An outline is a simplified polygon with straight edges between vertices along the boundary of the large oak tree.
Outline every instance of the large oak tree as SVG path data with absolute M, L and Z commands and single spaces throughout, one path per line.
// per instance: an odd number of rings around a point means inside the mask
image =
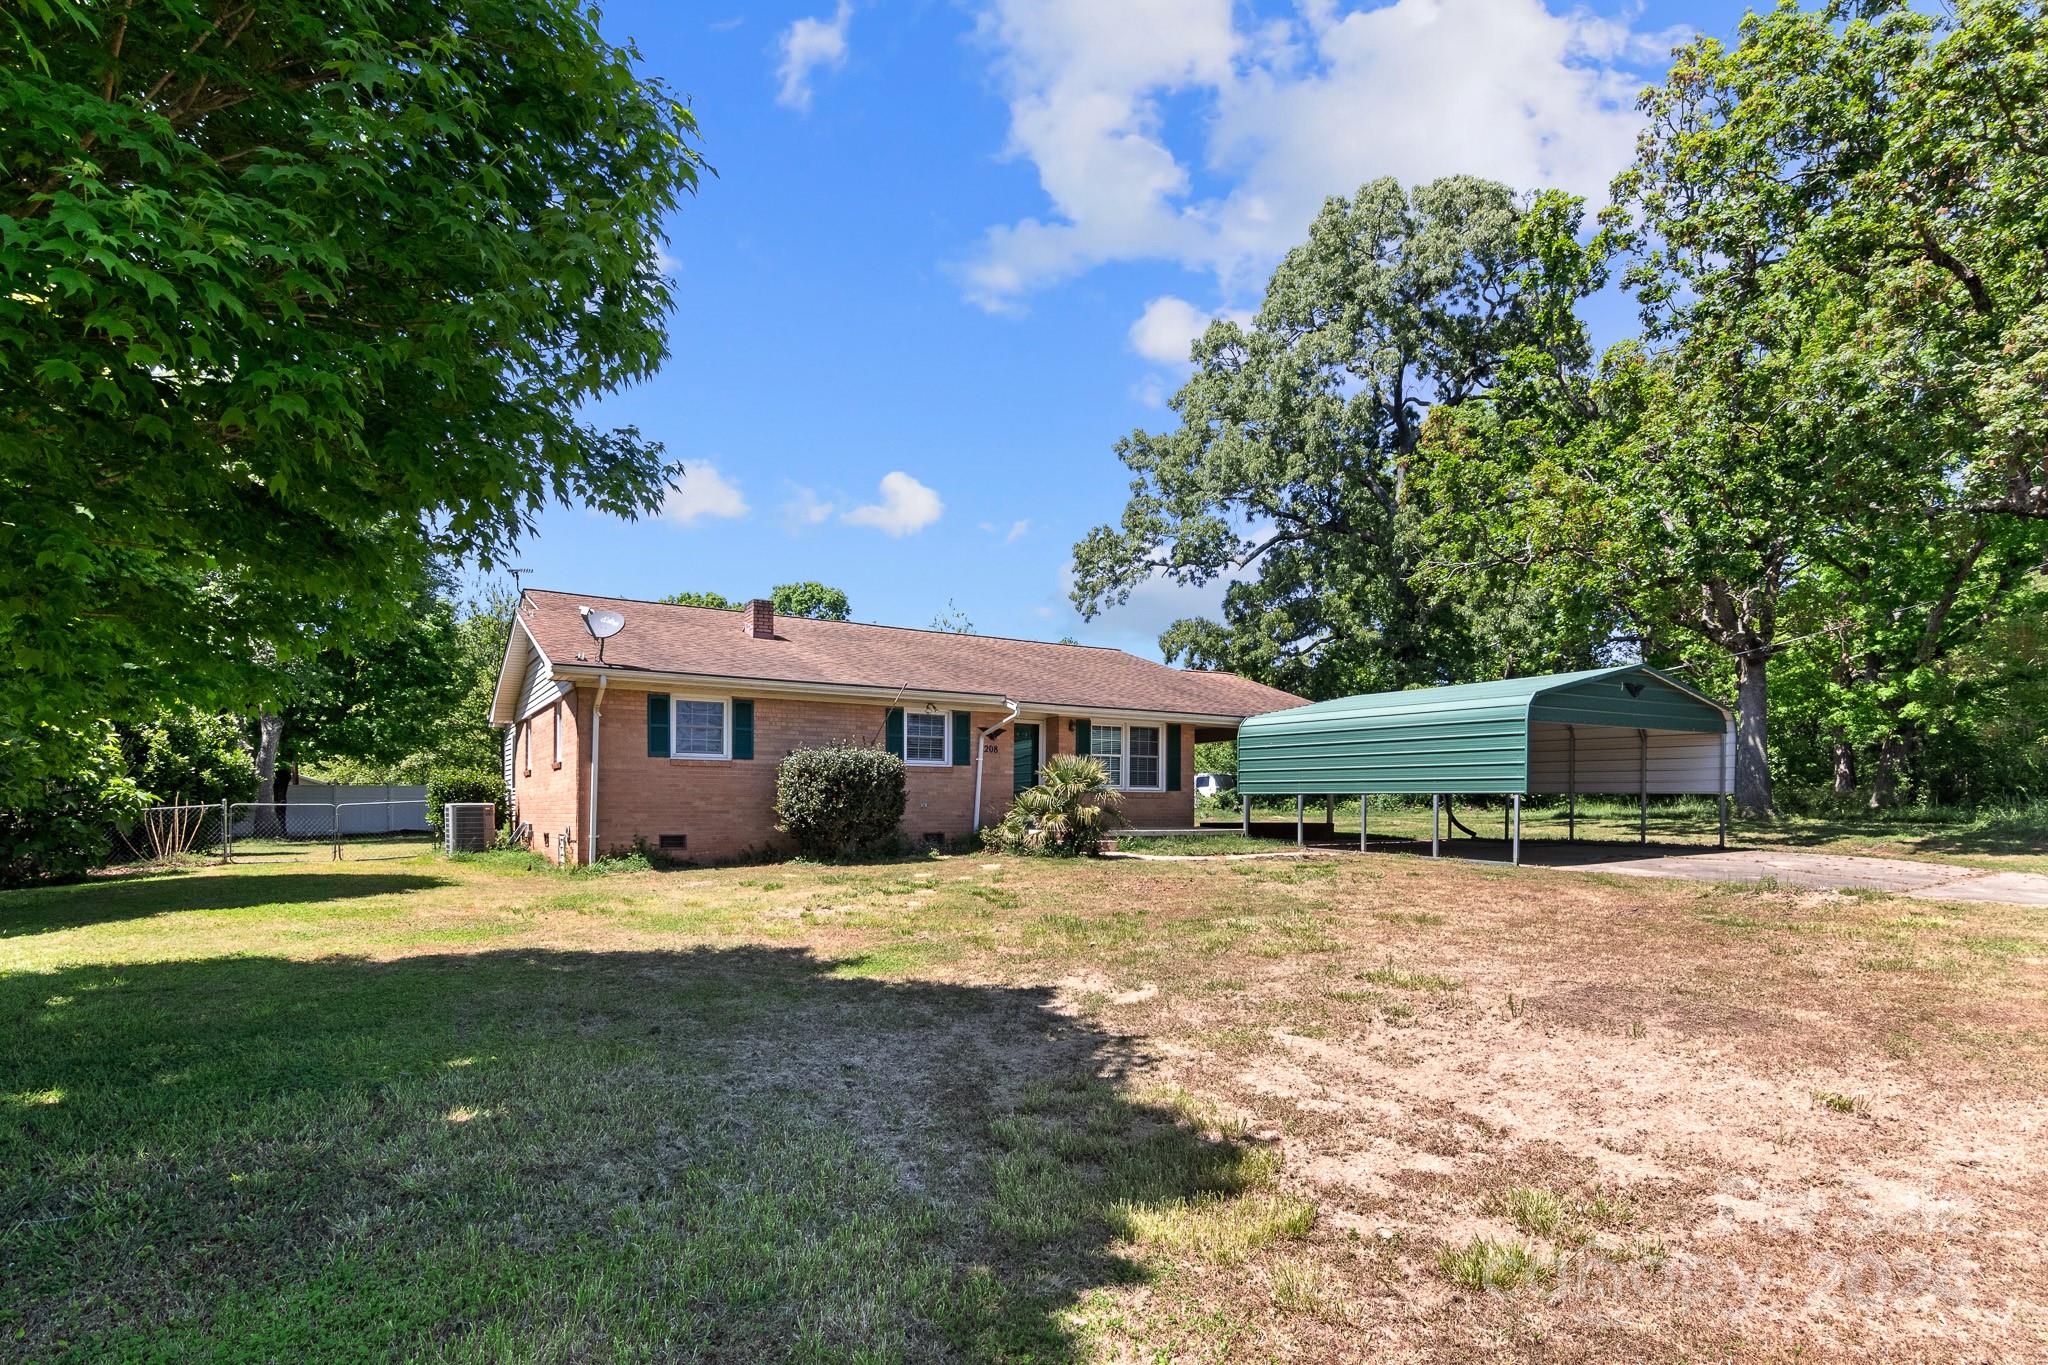
M 1120 523 L 1095 529 L 1075 548 L 1075 604 L 1087 615 L 1115 605 L 1153 576 L 1196 585 L 1227 579 L 1223 622 L 1183 620 L 1161 638 L 1168 656 L 1235 669 L 1314 697 L 1575 665 L 1596 633 L 1570 594 L 1552 598 L 1507 588 L 1491 596 L 1422 591 L 1415 580 L 1423 556 L 1409 476 L 1429 413 L 1475 401 L 1495 384 L 1505 357 L 1538 342 L 1551 318 L 1576 327 L 1569 305 L 1589 282 L 1553 276 L 1528 254 L 1520 227 L 1526 206 L 1505 185 L 1457 176 L 1407 191 L 1392 179 L 1367 183 L 1353 197 L 1333 197 L 1273 275 L 1262 307 L 1248 326 L 1219 320 L 1193 345 L 1194 374 L 1170 401 L 1179 426 L 1164 432 L 1135 431 L 1116 446 L 1134 478 Z
M 699 180 L 692 116 L 573 0 L 37 0 L 0 23 L 0 696 L 0 788 L 61 757 L 86 720 L 175 699 L 211 706 L 252 704 L 272 661 L 386 637 L 411 582 L 435 556 L 497 562 L 550 499 L 576 500 L 627 517 L 656 508 L 670 474 L 655 443 L 585 417 L 587 402 L 653 372 L 667 353 L 661 219 Z

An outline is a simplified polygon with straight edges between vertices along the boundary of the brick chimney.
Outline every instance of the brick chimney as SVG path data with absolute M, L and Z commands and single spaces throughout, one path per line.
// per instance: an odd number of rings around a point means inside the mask
M 750 637 L 760 639 L 775 639 L 775 615 L 772 601 L 758 598 L 750 601 L 746 609 L 746 630 Z

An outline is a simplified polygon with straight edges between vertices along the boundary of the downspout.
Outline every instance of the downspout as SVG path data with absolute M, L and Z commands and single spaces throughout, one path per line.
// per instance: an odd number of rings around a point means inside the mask
M 1005 697 L 1004 703 L 1008 709 L 1008 714 L 994 725 L 984 728 L 977 736 L 978 742 L 974 790 L 973 831 L 978 835 L 982 827 L 982 806 L 983 776 L 987 747 L 986 741 L 989 733 L 1000 730 L 1014 722 L 1021 708 L 1019 704 Z
M 594 864 L 597 859 L 597 837 L 599 782 L 599 757 L 601 745 L 601 722 L 602 704 L 609 676 L 599 676 L 598 689 L 593 700 L 591 734 L 589 811 L 586 836 L 586 864 Z

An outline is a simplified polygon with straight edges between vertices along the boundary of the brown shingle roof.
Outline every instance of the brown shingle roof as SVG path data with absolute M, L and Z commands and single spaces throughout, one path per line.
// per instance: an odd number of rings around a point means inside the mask
M 756 639 L 745 633 L 746 613 L 536 590 L 523 593 L 520 617 L 554 667 L 579 667 L 595 661 L 597 652 L 577 608 L 618 610 L 627 618 L 623 630 L 605 643 L 606 671 L 621 682 L 635 672 L 697 675 L 793 684 L 818 684 L 1007 697 L 1025 704 L 1241 717 L 1299 705 L 1304 699 L 1233 674 L 1174 669 L 1115 649 L 872 625 L 777 617 L 777 639 Z

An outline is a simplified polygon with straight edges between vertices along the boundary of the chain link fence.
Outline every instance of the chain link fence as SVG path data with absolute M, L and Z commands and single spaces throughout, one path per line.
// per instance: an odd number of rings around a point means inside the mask
M 167 865 L 183 862 L 283 862 L 406 858 L 422 855 L 437 848 L 423 798 L 341 802 L 219 803 L 208 805 L 165 805 L 146 808 L 132 830 L 122 837 L 133 861 Z

